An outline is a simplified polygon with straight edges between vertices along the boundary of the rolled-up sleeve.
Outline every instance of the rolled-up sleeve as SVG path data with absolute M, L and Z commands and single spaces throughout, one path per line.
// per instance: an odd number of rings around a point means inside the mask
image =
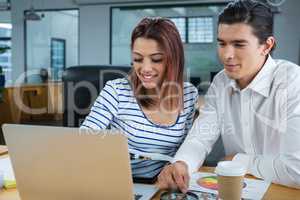
M 211 150 L 213 145 L 217 139 L 220 133 L 220 130 L 218 120 L 216 100 L 217 96 L 216 89 L 214 86 L 211 86 L 208 91 L 205 97 L 205 104 L 201 110 L 199 117 L 195 120 L 193 125 L 185 140 L 177 152 L 172 162 L 180 161 L 184 161 L 188 166 L 189 172 L 190 174 L 198 170 L 202 164 L 205 158 Z

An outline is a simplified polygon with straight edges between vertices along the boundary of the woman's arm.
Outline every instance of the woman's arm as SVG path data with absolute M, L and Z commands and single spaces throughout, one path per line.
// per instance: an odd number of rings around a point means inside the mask
M 89 114 L 85 119 L 80 128 L 85 128 L 98 130 L 101 129 L 107 129 L 111 121 L 118 111 L 118 106 L 119 102 L 117 93 L 112 81 L 108 81 L 105 86 L 100 93 L 93 105 Z

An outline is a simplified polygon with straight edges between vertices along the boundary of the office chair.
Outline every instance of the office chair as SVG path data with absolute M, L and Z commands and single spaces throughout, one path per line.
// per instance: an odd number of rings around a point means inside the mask
M 112 80 L 118 78 L 122 78 L 127 76 L 131 69 L 131 66 L 114 66 L 110 65 L 96 66 L 75 66 L 67 68 L 63 73 L 62 77 L 64 93 L 64 103 L 63 122 L 63 126 L 70 127 L 79 127 L 83 121 L 90 111 L 90 109 L 101 90 L 105 85 L 108 80 Z

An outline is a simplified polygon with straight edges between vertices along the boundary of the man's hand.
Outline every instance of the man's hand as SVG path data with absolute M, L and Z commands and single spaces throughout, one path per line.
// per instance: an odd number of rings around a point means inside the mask
M 188 189 L 189 180 L 190 178 L 188 172 L 188 167 L 186 163 L 182 161 L 178 161 L 174 163 L 166 166 L 164 168 L 161 172 L 158 177 L 158 182 L 157 184 L 160 189 L 175 189 L 179 188 L 180 191 L 181 189 L 181 192 L 186 193 Z

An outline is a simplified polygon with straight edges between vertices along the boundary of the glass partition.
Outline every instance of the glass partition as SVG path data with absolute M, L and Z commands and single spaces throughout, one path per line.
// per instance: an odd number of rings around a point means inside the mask
M 61 80 L 62 73 L 65 68 L 71 66 L 78 65 L 78 10 L 52 10 L 50 11 L 36 11 L 35 14 L 39 16 L 37 20 L 32 20 L 34 17 L 27 17 L 26 24 L 26 62 L 27 82 L 34 83 L 42 82 L 48 80 L 58 81 Z
M 136 24 L 145 16 L 158 16 L 170 18 L 176 25 L 181 35 L 182 40 L 184 44 L 186 60 L 185 64 L 186 68 L 187 79 L 194 83 L 198 88 L 200 93 L 205 93 L 214 75 L 222 69 L 217 56 L 217 42 L 216 38 L 217 30 L 217 17 L 220 11 L 224 8 L 224 4 L 200 4 L 202 5 L 184 6 L 144 7 L 120 7 L 112 8 L 112 22 L 111 27 L 112 31 L 111 40 L 111 63 L 118 65 L 130 65 L 130 40 L 131 32 Z

